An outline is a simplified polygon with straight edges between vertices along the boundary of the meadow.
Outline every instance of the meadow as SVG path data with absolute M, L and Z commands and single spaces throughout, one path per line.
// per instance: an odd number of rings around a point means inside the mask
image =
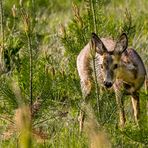
M 141 123 L 140 129 L 134 121 L 130 98 L 127 96 L 125 100 L 125 108 L 127 119 L 125 128 L 121 130 L 118 126 L 118 119 L 117 110 L 114 93 L 106 92 L 100 94 L 95 83 L 90 97 L 90 103 L 87 108 L 89 113 L 87 122 L 82 133 L 79 132 L 78 116 L 83 99 L 80 84 L 80 80 L 76 66 L 76 58 L 83 47 L 87 44 L 91 37 L 91 33 L 95 32 L 101 37 L 109 37 L 116 40 L 120 34 L 124 32 L 128 35 L 130 47 L 134 47 L 141 57 L 148 73 L 148 10 L 148 0 L 90 0 L 52 0 L 0 0 L 0 85 L 0 148 L 14 148 L 18 147 L 23 148 L 37 147 L 42 148 L 46 147 L 57 148 L 107 148 L 111 147 L 124 148 L 148 148 L 148 90 L 143 86 L 140 91 Z

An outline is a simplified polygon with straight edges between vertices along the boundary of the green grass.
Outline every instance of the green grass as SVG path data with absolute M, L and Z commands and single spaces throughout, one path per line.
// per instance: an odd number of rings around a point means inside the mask
M 95 92 L 91 95 L 91 105 L 88 109 L 90 115 L 86 123 L 85 131 L 81 135 L 79 132 L 78 117 L 82 96 L 80 86 L 80 82 L 76 67 L 76 58 L 79 52 L 90 39 L 91 32 L 93 32 L 95 27 L 93 23 L 92 13 L 86 13 L 90 10 L 89 1 L 74 0 L 78 7 L 75 6 L 75 13 L 72 7 L 72 1 L 60 0 L 51 1 L 45 0 L 34 1 L 35 5 L 28 0 L 24 2 L 23 6 L 19 5 L 18 1 L 14 0 L 10 2 L 8 0 L 2 3 L 4 8 L 5 61 L 5 66 L 9 71 L 1 76 L 0 80 L 1 84 L 0 89 L 0 147 L 4 148 L 11 147 L 18 147 L 20 138 L 20 132 L 16 126 L 21 119 L 14 120 L 16 109 L 23 104 L 30 105 L 30 94 L 29 53 L 28 44 L 26 35 L 25 24 L 25 20 L 23 16 L 25 13 L 29 15 L 30 26 L 33 29 L 29 32 L 31 35 L 31 46 L 33 53 L 33 103 L 37 102 L 39 105 L 35 114 L 32 120 L 32 130 L 29 132 L 33 133 L 31 146 L 44 148 L 48 147 L 57 148 L 72 148 L 103 147 L 104 143 L 115 147 L 136 148 L 134 147 L 144 148 L 148 146 L 148 112 L 147 108 L 148 100 L 148 95 L 144 92 L 144 88 L 141 89 L 140 96 L 141 113 L 142 121 L 140 129 L 135 125 L 129 97 L 126 97 L 125 106 L 127 121 L 125 129 L 123 130 L 118 129 L 118 123 L 115 98 L 114 94 L 107 92 L 102 95 L 101 100 L 101 118 L 98 116 L 97 103 Z M 147 48 L 148 24 L 148 14 L 147 10 L 148 4 L 147 0 L 118 0 L 103 0 L 94 5 L 96 17 L 96 24 L 97 34 L 102 37 L 109 36 L 115 39 L 124 31 L 128 34 L 129 40 L 129 46 L 133 46 L 143 59 L 145 66 L 148 72 L 148 52 Z M 11 9 L 15 3 L 16 7 L 16 18 L 12 17 Z M 77 12 L 80 7 L 80 13 Z M 22 15 L 22 8 L 24 12 Z M 0 44 L 2 40 L 0 37 Z

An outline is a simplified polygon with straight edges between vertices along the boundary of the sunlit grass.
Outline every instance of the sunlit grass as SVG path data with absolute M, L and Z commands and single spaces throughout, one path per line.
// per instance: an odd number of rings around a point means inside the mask
M 37 7 L 36 14 L 36 24 L 34 29 L 35 31 L 33 38 L 33 46 L 36 47 L 33 53 L 37 53 L 34 57 L 33 62 L 34 66 L 33 89 L 33 102 L 34 104 L 39 97 L 41 100 L 41 104 L 38 108 L 37 112 L 33 118 L 31 118 L 29 97 L 28 90 L 28 83 L 29 67 L 27 53 L 28 49 L 26 45 L 27 41 L 22 31 L 24 26 L 22 21 L 20 20 L 21 16 L 20 11 L 17 10 L 15 36 L 14 40 L 17 45 L 19 39 L 23 40 L 23 45 L 19 53 L 22 64 L 19 73 L 16 69 L 1 78 L 0 99 L 0 147 L 4 148 L 7 147 L 13 148 L 25 145 L 24 147 L 28 147 L 75 148 L 85 148 L 89 147 L 94 148 L 111 147 L 144 147 L 148 145 L 147 141 L 148 137 L 148 127 L 147 123 L 148 119 L 147 105 L 148 99 L 143 87 L 140 94 L 141 102 L 141 107 L 142 125 L 140 130 L 135 124 L 132 115 L 131 103 L 129 97 L 127 97 L 125 103 L 126 103 L 127 123 L 125 128 L 122 132 L 118 127 L 115 100 L 114 94 L 107 93 L 102 96 L 102 116 L 99 121 L 95 95 L 92 96 L 91 101 L 91 106 L 88 107 L 89 117 L 85 124 L 84 132 L 80 134 L 77 120 L 82 97 L 76 67 L 76 55 L 81 49 L 84 43 L 81 43 L 82 40 L 77 40 L 74 35 L 77 34 L 81 34 L 85 39 L 85 41 L 89 40 L 89 34 L 92 34 L 85 27 L 87 20 L 83 20 L 83 32 L 76 32 L 76 27 L 81 28 L 80 24 L 76 26 L 71 24 L 75 21 L 74 17 L 76 17 L 72 9 L 72 5 L 71 1 L 61 0 L 51 1 L 47 6 L 41 7 L 42 1 L 36 2 Z M 105 20 L 98 29 L 99 35 L 116 37 L 122 30 L 122 26 L 127 20 L 125 13 L 127 11 L 131 14 L 132 20 L 132 25 L 135 26 L 135 30 L 131 33 L 129 46 L 131 46 L 135 48 L 142 58 L 148 71 L 148 52 L 147 48 L 148 42 L 148 10 L 148 0 L 110 0 L 106 0 L 106 4 L 101 7 L 96 12 L 100 13 L 100 20 Z M 10 4 L 8 0 L 5 2 L 6 10 L 10 10 L 5 14 L 6 27 L 5 29 L 6 37 L 11 40 L 11 22 L 12 18 L 11 9 L 15 2 L 17 8 L 19 3 L 13 0 Z M 60 39 L 61 23 L 65 32 L 65 29 L 68 36 L 73 30 L 73 35 L 69 36 L 70 45 L 68 51 Z M 17 77 L 20 88 L 20 90 L 15 90 L 10 84 L 12 76 Z M 80 17 L 87 8 L 82 1 L 80 12 Z M 26 0 L 26 7 L 30 10 L 29 4 Z M 6 40 L 6 47 L 8 47 L 8 40 Z M 46 5 L 50 2 L 46 0 Z M 13 57 L 12 60 L 11 67 L 13 64 Z M 10 16 L 9 20 L 6 16 Z

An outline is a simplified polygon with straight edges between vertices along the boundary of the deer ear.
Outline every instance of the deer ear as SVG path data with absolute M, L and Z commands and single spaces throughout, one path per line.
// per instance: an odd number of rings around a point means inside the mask
M 101 55 L 107 51 L 106 47 L 105 46 L 99 37 L 94 33 L 92 33 L 92 37 L 91 41 L 92 43 L 92 47 L 94 47 L 97 53 L 101 54 Z
M 115 53 L 120 54 L 121 54 L 127 49 L 128 45 L 128 39 L 126 34 L 124 32 L 120 37 L 116 44 L 114 51 Z

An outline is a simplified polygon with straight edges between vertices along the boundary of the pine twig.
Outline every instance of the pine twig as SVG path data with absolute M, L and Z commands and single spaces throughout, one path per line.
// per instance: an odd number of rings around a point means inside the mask
M 94 74 L 95 86 L 96 92 L 97 104 L 98 114 L 101 120 L 100 104 L 99 101 L 99 88 L 97 78 L 96 67 L 95 58 L 96 60 L 95 56 L 95 52 L 94 54 L 93 49 L 91 46 L 91 49 L 92 53 L 91 53 L 93 65 Z M 93 0 L 90 0 L 91 12 L 92 12 L 93 20 L 93 24 L 94 32 L 97 33 L 96 22 L 96 18 L 94 4 Z
M 94 3 L 96 3 L 92 1 L 94 0 L 90 0 L 91 2 L 90 1 L 91 5 L 91 9 L 93 18 L 93 24 L 94 32 L 97 33 L 96 21 L 95 8 Z
M 3 120 L 11 122 L 13 124 L 15 124 L 12 120 L 6 117 L 2 116 L 0 116 L 0 119 L 4 119 Z
M 32 38 L 31 33 L 32 35 L 31 23 L 30 18 L 28 14 L 22 6 L 21 11 L 21 15 L 24 22 L 25 30 L 26 35 L 27 39 L 29 54 L 29 67 L 30 65 L 29 74 L 30 79 L 29 77 L 30 86 L 29 84 L 30 96 L 30 106 L 34 105 L 33 104 L 33 90 L 32 92 L 33 86 L 33 59 L 32 44 Z M 31 109 L 31 114 L 32 112 L 32 107 Z

